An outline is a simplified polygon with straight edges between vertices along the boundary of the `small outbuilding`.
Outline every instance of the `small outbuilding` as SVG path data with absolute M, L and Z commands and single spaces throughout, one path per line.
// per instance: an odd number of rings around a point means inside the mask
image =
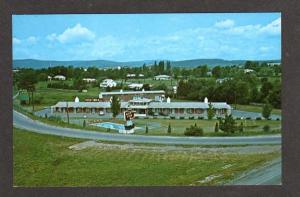
M 172 78 L 168 75 L 158 75 L 154 77 L 154 80 L 169 80 Z
M 66 77 L 62 75 L 57 75 L 53 77 L 53 79 L 58 80 L 66 80 Z

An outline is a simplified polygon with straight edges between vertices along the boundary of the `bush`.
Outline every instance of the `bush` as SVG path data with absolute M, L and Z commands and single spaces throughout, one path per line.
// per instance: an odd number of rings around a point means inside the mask
M 194 119 L 194 117 L 192 116 L 190 116 L 189 119 Z
M 280 121 L 280 118 L 275 119 L 278 121 Z
M 184 117 L 180 117 L 180 119 L 184 119 Z
M 146 125 L 145 132 L 147 135 L 149 128 L 148 130 L 148 125 Z
M 270 126 L 269 125 L 265 125 L 263 128 L 264 133 L 265 132 L 269 132 L 270 130 Z
M 236 117 L 236 120 L 241 120 L 241 118 L 240 117 Z
M 61 122 L 62 120 L 60 116 L 50 116 L 48 119 L 48 120 L 57 122 Z
M 241 122 L 239 128 L 239 132 L 243 132 L 244 131 L 244 127 L 243 122 Z
M 246 117 L 246 120 L 251 120 L 253 118 L 249 117 Z
M 202 128 L 198 127 L 195 123 L 195 125 L 191 125 L 188 129 L 187 127 L 184 133 L 184 135 L 189 136 L 203 136 L 203 132 L 204 133 Z
M 172 116 L 169 118 L 174 119 L 175 119 L 175 116 Z
M 218 122 L 216 122 L 215 127 L 215 132 L 218 132 L 219 130 L 219 126 Z
M 171 126 L 169 122 L 167 133 L 170 134 L 171 132 Z
M 262 120 L 262 118 L 261 117 L 257 117 L 256 120 Z
M 199 120 L 203 120 L 205 118 L 200 116 L 198 118 Z

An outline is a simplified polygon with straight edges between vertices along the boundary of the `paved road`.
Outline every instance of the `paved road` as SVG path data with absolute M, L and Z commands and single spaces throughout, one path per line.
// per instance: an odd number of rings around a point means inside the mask
M 103 140 L 125 142 L 151 143 L 164 144 L 182 144 L 215 145 L 230 145 L 253 144 L 281 144 L 281 135 L 263 136 L 241 137 L 180 137 L 158 136 L 146 136 L 136 135 L 116 134 L 104 133 L 93 131 L 74 129 L 58 127 L 50 125 L 45 124 L 38 121 L 33 120 L 26 116 L 18 112 L 13 111 L 13 123 L 15 127 L 26 129 L 32 131 L 39 133 L 70 137 L 77 138 L 97 140 Z
M 281 173 L 282 165 L 281 158 L 278 158 L 274 160 L 270 162 L 269 162 L 261 167 L 250 171 L 245 173 L 228 184 L 229 185 L 280 185 L 281 183 Z

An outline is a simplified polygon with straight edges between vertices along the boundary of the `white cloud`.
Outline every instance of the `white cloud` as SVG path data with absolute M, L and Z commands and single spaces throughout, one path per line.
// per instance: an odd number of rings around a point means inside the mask
M 94 32 L 93 32 L 87 28 L 78 23 L 74 26 L 70 28 L 68 28 L 62 33 L 58 35 L 54 33 L 50 34 L 45 38 L 51 41 L 57 40 L 62 43 L 66 43 L 80 41 L 92 40 L 96 37 Z
M 36 44 L 38 42 L 38 38 L 34 36 L 31 36 L 26 39 L 27 43 L 32 44 Z
M 13 37 L 13 44 L 21 44 L 21 40 L 15 37 Z
M 260 30 L 260 32 L 265 33 L 276 34 L 280 34 L 281 32 L 281 17 L 279 17 L 279 18 L 273 21 L 265 26 L 263 26 Z
M 47 35 L 46 39 L 50 41 L 52 41 L 56 40 L 57 36 L 57 34 L 53 33 L 49 35 Z
M 233 20 L 227 19 L 226 20 L 222 20 L 215 23 L 215 27 L 220 28 L 230 28 L 234 26 L 235 22 Z

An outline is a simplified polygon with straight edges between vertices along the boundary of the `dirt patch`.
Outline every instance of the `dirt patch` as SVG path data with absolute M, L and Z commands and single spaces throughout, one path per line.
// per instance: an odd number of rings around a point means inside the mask
M 179 152 L 208 153 L 226 153 L 231 154 L 233 153 L 238 154 L 265 153 L 269 153 L 277 151 L 281 151 L 281 146 L 279 145 L 265 145 L 249 146 L 235 147 L 237 146 L 229 147 L 193 147 L 167 146 L 150 146 L 130 144 L 112 144 L 93 141 L 86 141 L 81 143 L 75 144 L 69 147 L 69 149 L 77 151 L 89 148 L 113 149 L 136 151 L 140 150 L 143 151 L 166 152 L 173 151 Z

